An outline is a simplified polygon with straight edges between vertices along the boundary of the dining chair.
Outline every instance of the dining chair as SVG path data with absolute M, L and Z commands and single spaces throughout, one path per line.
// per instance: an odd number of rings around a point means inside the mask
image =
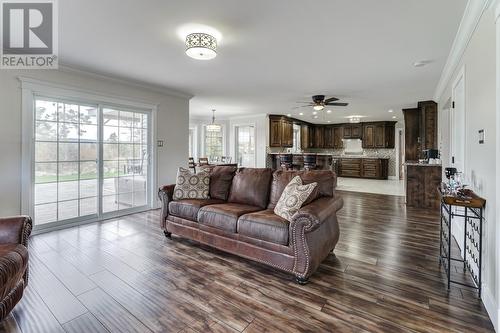
M 188 168 L 193 170 L 194 173 L 196 173 L 196 166 L 195 161 L 193 157 L 189 157 L 188 160 Z
M 204 166 L 209 164 L 208 158 L 206 157 L 201 157 L 203 158 L 199 158 L 198 163 L 199 166 Z

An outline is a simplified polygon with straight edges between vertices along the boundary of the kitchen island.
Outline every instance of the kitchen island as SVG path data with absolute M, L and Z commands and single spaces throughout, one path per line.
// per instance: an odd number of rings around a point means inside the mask
M 431 164 L 408 161 L 405 163 L 406 187 L 406 203 L 408 207 L 428 208 L 438 210 L 440 203 L 440 199 L 438 191 L 442 181 L 442 166 L 439 164 Z
M 372 179 L 388 179 L 388 168 L 389 158 L 381 158 L 362 155 L 336 155 L 325 153 L 317 153 L 317 163 L 317 170 L 332 170 L 336 172 L 339 177 L 369 178 Z M 304 168 L 303 155 L 308 153 L 291 153 L 292 157 L 292 169 L 301 170 Z M 280 155 L 287 155 L 287 153 L 270 153 L 271 166 L 274 170 L 280 168 Z

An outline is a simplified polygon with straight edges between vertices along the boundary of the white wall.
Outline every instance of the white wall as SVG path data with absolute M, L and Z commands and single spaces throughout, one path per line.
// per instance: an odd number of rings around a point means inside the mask
M 157 173 L 158 185 L 172 183 L 175 179 L 177 167 L 186 164 L 188 147 L 188 134 L 189 96 L 171 93 L 156 87 L 143 86 L 97 75 L 73 70 L 66 69 L 62 70 L 0 70 L 0 206 L 0 216 L 21 214 L 21 90 L 18 76 L 28 77 L 74 88 L 96 92 L 100 94 L 123 98 L 129 100 L 158 105 L 157 127 L 157 140 L 164 140 L 164 147 L 157 149 Z
M 465 111 L 466 115 L 465 128 L 465 174 L 471 181 L 471 187 L 474 191 L 487 200 L 485 216 L 483 275 L 483 301 L 495 325 L 496 325 L 499 294 L 497 275 L 499 261 L 496 255 L 496 242 L 495 238 L 498 220 L 496 213 L 497 198 L 496 189 L 496 153 L 497 149 L 496 134 L 496 87 L 495 68 L 496 64 L 495 53 L 495 24 L 493 8 L 489 7 L 483 13 L 477 26 L 462 55 L 460 55 L 451 75 L 446 82 L 444 90 L 438 97 L 440 112 L 452 94 L 452 85 L 463 67 L 465 72 Z M 442 152 L 450 152 L 450 132 L 444 116 L 440 118 L 440 134 Z M 478 143 L 478 133 L 479 129 L 484 129 L 486 134 L 486 141 L 483 145 Z M 449 163 L 448 156 L 443 156 L 444 167 Z
M 497 0 L 495 4 L 496 41 L 496 117 L 496 138 L 494 136 L 490 136 L 496 139 L 497 145 L 496 146 L 496 200 L 500 199 L 500 91 L 499 93 L 500 85 L 500 0 Z M 500 264 L 497 264 L 496 271 L 496 281 L 497 293 L 496 297 L 497 307 L 497 322 L 495 327 L 497 331 L 500 329 Z M 500 227 L 497 227 L 496 236 L 497 262 L 499 261 L 500 255 Z M 500 219 L 500 204 L 497 203 L 496 210 L 496 214 L 497 220 Z

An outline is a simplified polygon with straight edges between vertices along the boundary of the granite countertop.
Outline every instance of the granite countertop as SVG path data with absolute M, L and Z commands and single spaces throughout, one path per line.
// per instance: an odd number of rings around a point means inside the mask
M 321 156 L 332 156 L 332 154 L 326 153 L 285 153 L 287 152 L 280 153 L 276 152 L 268 153 L 268 154 L 273 155 L 280 155 L 285 154 L 298 155 L 311 154 L 315 154 Z
M 441 164 L 434 164 L 424 163 L 420 163 L 417 161 L 409 161 L 404 163 L 407 166 L 411 166 L 428 167 L 440 167 L 443 165 Z
M 388 160 L 390 159 L 385 157 L 369 156 L 364 155 L 360 156 L 344 155 L 343 155 L 333 155 L 333 158 L 344 159 L 384 159 Z
M 317 156 L 331 156 L 332 158 L 341 159 L 386 159 L 388 160 L 390 158 L 382 157 L 371 156 L 361 155 L 336 155 L 329 153 L 316 153 Z M 267 154 L 274 155 L 288 154 L 288 153 L 281 153 L 273 152 Z M 309 154 L 307 153 L 290 153 L 289 154 L 294 155 L 300 155 Z M 315 153 L 310 153 L 311 154 L 315 154 Z

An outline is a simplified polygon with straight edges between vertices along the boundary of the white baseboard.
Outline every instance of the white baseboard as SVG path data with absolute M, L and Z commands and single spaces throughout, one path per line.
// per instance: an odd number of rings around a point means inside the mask
M 496 332 L 499 332 L 499 327 L 500 310 L 491 291 L 487 286 L 483 284 L 482 294 L 481 298 L 488 314 L 494 326 Z

